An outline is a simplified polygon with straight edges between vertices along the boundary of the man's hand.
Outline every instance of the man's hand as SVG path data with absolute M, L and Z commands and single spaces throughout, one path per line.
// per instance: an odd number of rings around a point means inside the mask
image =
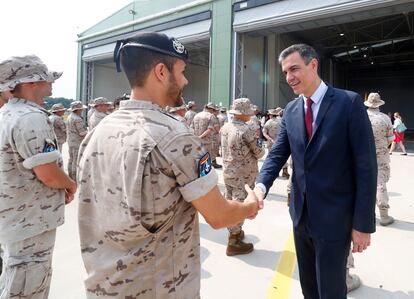
M 77 188 L 75 183 L 69 188 L 65 189 L 65 204 L 69 204 L 74 198 L 75 192 L 76 194 L 76 190 Z
M 265 194 L 261 188 L 259 187 L 255 187 L 254 190 L 254 192 L 258 200 L 259 208 L 259 209 L 263 209 L 264 205 L 264 202 Z
M 352 250 L 353 253 L 360 252 L 364 251 L 370 244 L 370 242 L 371 238 L 370 233 L 366 233 L 360 232 L 354 229 L 352 229 L 352 241 L 353 245 Z
M 254 191 L 246 184 L 244 185 L 245 189 L 248 195 L 244 201 L 244 203 L 256 203 L 255 208 L 256 206 L 254 213 L 246 218 L 252 220 L 257 216 L 259 210 L 258 199 Z

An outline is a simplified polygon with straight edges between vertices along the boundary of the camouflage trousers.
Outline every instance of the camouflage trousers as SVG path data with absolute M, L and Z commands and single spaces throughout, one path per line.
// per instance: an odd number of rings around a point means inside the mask
M 376 195 L 377 203 L 378 208 L 383 209 L 388 209 L 389 207 L 389 197 L 388 195 L 386 183 L 388 182 L 390 175 L 390 169 L 389 164 L 385 165 L 378 164 L 382 166 L 383 167 L 379 167 L 378 171 L 377 186 L 377 191 Z
M 58 143 L 58 147 L 60 152 L 62 153 L 63 145 L 63 143 Z
M 352 252 L 352 245 L 351 243 L 351 248 L 349 253 L 347 261 L 347 265 L 346 267 L 347 269 L 354 268 L 354 258 Z
M 204 143 L 203 141 L 203 146 L 208 153 L 209 151 L 210 157 L 212 161 L 216 159 L 218 152 L 217 154 L 216 150 L 213 145 L 213 142 Z
M 71 147 L 73 146 L 69 147 L 69 151 L 68 168 L 68 173 L 71 178 L 76 181 L 76 177 L 77 161 L 78 154 L 79 150 L 79 146 L 77 147 Z
M 227 200 L 235 200 L 240 202 L 244 202 L 244 200 L 247 196 L 247 193 L 244 188 L 244 183 L 239 186 L 233 186 L 227 183 L 226 182 L 226 178 L 224 178 L 225 187 L 224 196 Z M 232 234 L 239 234 L 242 229 L 242 227 L 244 223 L 244 221 L 242 221 L 234 226 L 228 227 L 228 231 Z M 245 182 L 253 189 L 254 187 L 254 179 L 253 182 Z
M 3 272 L 0 278 L 0 299 L 7 299 L 11 298 L 22 299 L 47 299 L 48 297 L 52 272 L 52 257 L 56 233 L 56 229 L 54 229 L 20 241 L 8 244 L 2 244 L 3 254 Z

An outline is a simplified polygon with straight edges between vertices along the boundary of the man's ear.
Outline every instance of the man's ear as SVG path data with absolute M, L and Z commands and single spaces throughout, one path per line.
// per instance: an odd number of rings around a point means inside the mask
M 157 63 L 159 64 L 156 64 L 153 71 L 155 75 L 155 76 L 159 81 L 164 82 L 168 82 L 168 78 L 169 72 L 165 64 L 161 63 Z

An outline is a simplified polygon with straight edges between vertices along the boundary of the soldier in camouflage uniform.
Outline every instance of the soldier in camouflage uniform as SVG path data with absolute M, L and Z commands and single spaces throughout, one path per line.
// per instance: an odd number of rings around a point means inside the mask
M 109 115 L 109 110 L 108 110 L 111 104 L 109 103 L 107 99 L 103 97 L 100 97 L 93 100 L 93 107 L 95 110 L 88 119 L 88 124 L 89 130 L 91 130 L 96 127 L 99 123 L 101 121 L 107 116 Z
M 87 121 L 89 122 L 90 119 L 96 110 L 95 108 L 95 104 L 94 103 L 95 99 L 90 99 L 88 103 L 88 108 L 89 106 L 87 113 Z
M 216 136 L 220 130 L 219 124 L 217 119 L 214 114 L 215 104 L 210 102 L 205 106 L 204 110 L 196 114 L 193 120 L 193 124 L 194 134 L 200 137 L 205 148 L 210 154 L 212 162 L 213 167 L 217 168 L 221 168 L 223 167 L 216 162 L 216 158 L 218 153 L 215 145 L 215 141 Z
M 197 113 L 196 111 L 197 107 L 196 103 L 193 101 L 189 101 L 187 105 L 187 111 L 184 116 L 187 122 L 187 125 L 191 128 L 193 128 L 193 120 L 195 116 Z
M 1 199 L 0 204 L 0 241 L 3 253 L 3 272 L 0 278 L 0 299 L 14 298 L 47 299 L 52 272 L 52 256 L 55 240 L 56 228 L 64 222 L 64 205 L 71 201 L 76 190 L 76 184 L 63 172 L 61 155 L 58 150 L 55 136 L 47 111 L 43 108 L 44 98 L 51 95 L 51 84 L 60 77 L 61 73 L 49 71 L 44 63 L 35 55 L 19 57 L 12 57 L 0 63 L 0 92 L 11 91 L 13 96 L 0 111 L 0 195 Z
M 84 121 L 81 116 L 82 111 L 87 107 L 79 101 L 73 101 L 69 110 L 71 112 L 68 118 L 67 123 L 67 141 L 69 149 L 68 170 L 69 176 L 76 181 L 76 166 L 79 149 L 81 143 L 87 133 Z
M 224 125 L 221 131 L 221 149 L 223 161 L 223 175 L 225 186 L 225 198 L 228 200 L 243 201 L 247 194 L 244 188 L 245 183 L 253 188 L 258 172 L 258 159 L 264 155 L 265 151 L 257 142 L 256 133 L 247 123 L 254 111 L 251 107 L 250 99 L 242 98 L 234 100 L 232 108 L 229 112 L 234 115 L 232 121 Z M 244 234 L 242 229 L 243 221 L 234 226 L 228 227 L 229 232 L 229 236 L 226 254 L 230 256 L 250 253 L 253 249 L 253 244 L 243 242 Z
M 62 152 L 62 146 L 66 141 L 67 136 L 67 132 L 65 123 L 63 119 L 63 116 L 66 110 L 64 106 L 62 104 L 58 103 L 59 104 L 54 104 L 51 108 L 50 112 L 51 114 L 49 118 L 51 122 L 57 139 L 58 145 L 59 150 Z
M 224 124 L 228 122 L 227 112 L 225 107 L 221 107 L 219 112 L 220 112 L 217 116 L 218 120 L 219 120 L 220 127 L 221 129 L 224 125 Z
M 211 108 L 210 112 L 214 115 L 213 121 L 215 130 L 212 131 L 212 137 L 211 135 L 212 143 L 212 156 L 216 157 L 220 156 L 219 151 L 220 153 L 220 127 L 221 129 L 220 123 L 218 118 L 219 110 L 218 106 L 210 102 L 207 107 Z M 223 168 L 221 167 L 223 166 L 218 164 L 216 159 L 215 157 L 212 161 L 213 161 L 213 167 L 218 168 Z
M 277 109 L 271 109 L 267 112 L 271 115 L 271 117 L 265 124 L 262 131 L 264 136 L 267 140 L 267 146 L 269 150 L 269 152 L 275 142 L 280 131 L 281 123 L 282 123 L 282 119 L 281 115 L 283 111 L 283 109 L 279 107 L 275 108 Z M 288 163 L 286 163 L 282 169 L 282 177 L 289 179 L 290 176 L 288 170 Z
M 394 139 L 393 131 L 393 127 L 389 118 L 386 114 L 380 112 L 379 107 L 385 104 L 378 93 L 370 93 L 367 100 L 363 103 L 368 107 L 367 112 L 372 125 L 375 140 L 378 169 L 377 186 L 377 203 L 380 213 L 380 224 L 386 226 L 394 222 L 394 218 L 388 215 L 389 205 L 389 200 L 386 183 L 388 182 L 390 175 L 390 159 L 388 151 L 388 147 Z
M 217 186 L 217 174 L 211 166 L 209 155 L 202 146 L 199 138 L 193 135 L 185 125 L 165 112 L 165 106 L 173 107 L 181 104 L 182 91 L 187 83 L 184 72 L 188 52 L 181 43 L 160 33 L 140 33 L 133 37 L 118 42 L 115 51 L 117 67 L 122 67 L 132 88 L 131 100 L 122 101 L 119 109 L 107 117 L 82 143 L 79 158 L 79 225 L 82 255 L 88 275 L 85 282 L 88 299 L 114 298 L 121 299 L 164 299 L 169 298 L 192 299 L 200 298 L 200 259 L 198 210 L 213 227 L 217 228 L 237 223 L 248 216 L 257 213 L 257 202 L 251 190 L 244 204 L 224 200 Z

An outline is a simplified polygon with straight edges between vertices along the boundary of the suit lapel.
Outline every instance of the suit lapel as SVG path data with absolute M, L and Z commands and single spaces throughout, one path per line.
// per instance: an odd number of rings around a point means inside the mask
M 334 89 L 330 86 L 328 84 L 328 89 L 325 94 L 324 98 L 322 100 L 315 123 L 314 129 L 311 140 L 309 141 L 312 141 L 317 133 L 318 129 L 326 114 L 331 104 L 334 97 Z
M 297 127 L 298 135 L 303 137 L 299 140 L 303 140 L 303 144 L 306 148 L 307 138 L 305 126 L 304 111 L 304 105 L 303 98 L 301 95 L 296 103 L 296 107 L 294 108 L 294 112 L 295 118 L 294 122 Z

